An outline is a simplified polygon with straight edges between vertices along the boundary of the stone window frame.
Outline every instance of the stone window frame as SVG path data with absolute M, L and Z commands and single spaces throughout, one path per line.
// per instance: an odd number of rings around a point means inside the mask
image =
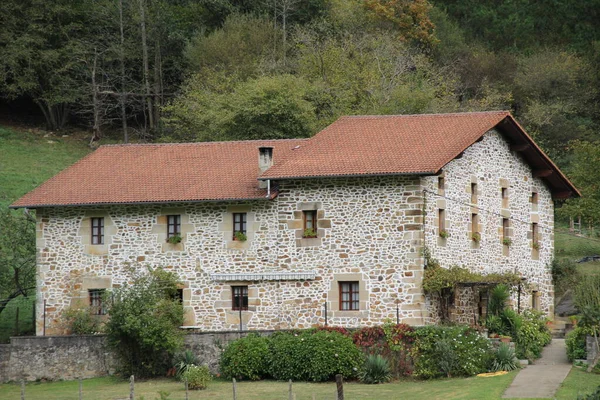
M 472 204 L 477 204 L 478 202 L 478 183 L 472 181 L 470 185 L 471 203 Z
M 167 240 L 174 236 L 178 236 L 177 235 L 181 236 L 181 214 L 169 214 L 171 215 L 167 215 Z M 173 229 L 170 228 L 172 227 Z
M 328 317 L 334 318 L 338 317 L 359 318 L 368 318 L 368 302 L 369 294 L 366 285 L 366 281 L 361 273 L 341 273 L 339 274 L 334 274 L 329 289 L 327 298 L 328 308 Z M 359 310 L 341 310 L 339 285 L 340 282 L 358 282 L 359 286 Z
M 99 255 L 103 256 L 109 254 L 109 248 L 112 243 L 112 236 L 117 233 L 117 228 L 107 210 L 86 210 L 80 224 L 79 232 L 83 246 L 83 252 L 88 255 Z M 92 244 L 92 218 L 103 218 L 104 224 L 104 231 L 103 244 Z
M 508 210 L 510 207 L 509 196 L 510 198 L 510 185 L 508 180 L 503 178 L 499 178 L 500 193 L 501 205 L 501 209 Z
M 259 224 L 256 220 L 256 213 L 252 211 L 252 205 L 248 204 L 243 204 L 239 205 L 228 205 L 223 213 L 222 220 L 218 225 L 218 230 L 223 234 L 224 244 L 225 248 L 233 250 L 248 250 L 255 236 L 255 232 L 259 230 Z M 236 213 L 246 213 L 246 241 L 234 240 L 234 233 L 233 215 Z
M 104 217 L 90 217 L 91 235 L 91 239 L 90 241 L 92 245 L 104 245 Z
M 295 230 L 296 246 L 299 247 L 316 247 L 321 245 L 327 229 L 331 228 L 331 220 L 325 218 L 325 213 L 321 202 L 300 202 L 297 204 L 297 208 L 293 213 L 294 219 L 288 221 L 288 228 Z M 316 231 L 317 236 L 314 238 L 304 238 L 304 211 L 316 211 Z
M 502 251 L 504 256 L 508 256 L 510 247 L 514 245 L 512 242 L 513 230 L 511 223 L 511 219 L 508 217 L 501 217 L 501 225 L 499 229 L 500 236 L 500 240 L 502 247 Z M 511 242 L 509 246 L 504 243 L 505 239 L 509 239 Z
M 530 201 L 531 203 L 531 212 L 538 212 L 539 210 L 539 194 L 536 190 L 532 190 L 531 195 Z
M 440 174 L 438 177 L 437 181 L 437 185 L 438 195 L 445 195 L 446 182 L 445 175 L 446 174 Z
M 532 290 L 531 294 L 531 298 L 530 300 L 531 304 L 530 305 L 532 310 L 539 311 L 540 309 L 540 294 L 539 290 Z
M 314 238 L 318 237 L 317 226 L 317 220 L 318 222 L 317 214 L 317 210 L 303 210 L 303 238 Z M 307 229 L 311 229 L 315 234 L 314 236 L 306 236 Z M 309 222 L 311 226 L 309 228 Z
M 440 238 L 445 239 L 442 232 L 447 232 L 447 226 L 446 209 L 444 208 L 438 208 L 438 216 L 437 220 L 438 224 L 438 234 Z
M 157 243 L 161 245 L 161 250 L 163 253 L 170 252 L 179 252 L 185 250 L 188 237 L 189 234 L 194 232 L 194 227 L 190 221 L 189 215 L 184 208 L 172 207 L 163 207 L 156 216 L 156 219 L 151 232 L 156 235 Z M 168 230 L 169 216 L 173 216 L 178 214 L 180 217 L 180 230 L 181 242 L 175 244 L 168 242 L 169 233 Z
M 237 241 L 236 233 L 239 232 L 246 235 L 248 230 L 247 227 L 248 212 L 232 212 L 232 240 Z M 240 217 L 238 221 L 237 219 L 238 215 Z
M 482 227 L 480 221 L 479 214 L 476 212 L 471 212 L 471 218 L 469 224 L 469 238 L 473 248 L 480 248 L 480 243 L 482 239 Z M 475 241 L 475 234 L 479 234 L 479 240 Z

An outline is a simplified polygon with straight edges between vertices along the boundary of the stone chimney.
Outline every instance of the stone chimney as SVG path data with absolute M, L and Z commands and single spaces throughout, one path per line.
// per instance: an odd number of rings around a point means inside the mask
M 258 163 L 259 169 L 261 174 L 271 167 L 273 164 L 273 147 L 259 147 L 259 159 Z M 265 181 L 259 181 L 259 188 L 267 188 L 267 182 Z

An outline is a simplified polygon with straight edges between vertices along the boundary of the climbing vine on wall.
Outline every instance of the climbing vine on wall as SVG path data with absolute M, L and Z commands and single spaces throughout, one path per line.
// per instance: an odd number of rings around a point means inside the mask
M 426 261 L 426 265 L 423 282 L 423 288 L 426 293 L 441 293 L 443 288 L 452 288 L 458 284 L 463 283 L 490 283 L 497 284 L 502 283 L 511 286 L 518 285 L 521 280 L 520 275 L 513 273 L 501 273 L 482 274 L 473 272 L 466 268 L 457 266 L 453 266 L 449 268 L 444 268 L 440 265 L 439 261 L 431 257 L 430 251 L 426 248 L 424 254 Z

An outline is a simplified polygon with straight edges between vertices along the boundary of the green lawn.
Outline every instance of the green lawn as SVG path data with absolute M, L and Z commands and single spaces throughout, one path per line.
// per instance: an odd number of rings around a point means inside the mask
M 355 383 L 345 383 L 344 390 L 346 399 L 445 399 L 499 399 L 503 391 L 510 383 L 515 375 L 514 372 L 503 376 L 484 378 L 476 377 L 464 379 L 449 379 L 426 381 L 406 380 L 383 385 L 366 385 Z M 84 399 L 110 400 L 127 398 L 129 391 L 129 383 L 112 378 L 96 378 L 83 381 Z M 26 388 L 26 399 L 31 400 L 66 400 L 78 398 L 78 382 L 55 382 L 53 383 L 29 383 Z M 237 388 L 239 400 L 253 399 L 270 400 L 286 399 L 288 395 L 288 384 L 284 382 L 266 381 L 257 382 L 239 382 Z M 170 399 L 177 400 L 186 398 L 182 384 L 171 380 L 162 379 L 136 383 L 136 399 L 143 395 L 146 400 L 158 399 L 158 391 L 166 391 L 171 393 Z M 293 390 L 297 400 L 312 399 L 313 393 L 316 399 L 333 399 L 336 392 L 335 383 L 293 383 Z M 232 383 L 216 379 L 205 391 L 191 391 L 189 399 L 232 399 Z M 19 385 L 15 384 L 0 385 L 0 392 L 8 398 L 18 398 L 20 391 Z
M 6 206 L 54 175 L 90 152 L 89 148 L 84 140 L 79 140 L 72 137 L 63 138 L 59 135 L 47 137 L 40 133 L 20 132 L 0 126 L 0 206 Z

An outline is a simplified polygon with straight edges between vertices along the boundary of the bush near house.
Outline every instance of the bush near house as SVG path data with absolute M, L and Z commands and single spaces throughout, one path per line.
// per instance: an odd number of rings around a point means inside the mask
M 586 336 L 592 334 L 591 329 L 578 326 L 571 331 L 567 334 L 565 338 L 565 342 L 567 350 L 567 356 L 570 361 L 573 361 L 577 359 L 586 359 L 587 355 L 586 344 Z

